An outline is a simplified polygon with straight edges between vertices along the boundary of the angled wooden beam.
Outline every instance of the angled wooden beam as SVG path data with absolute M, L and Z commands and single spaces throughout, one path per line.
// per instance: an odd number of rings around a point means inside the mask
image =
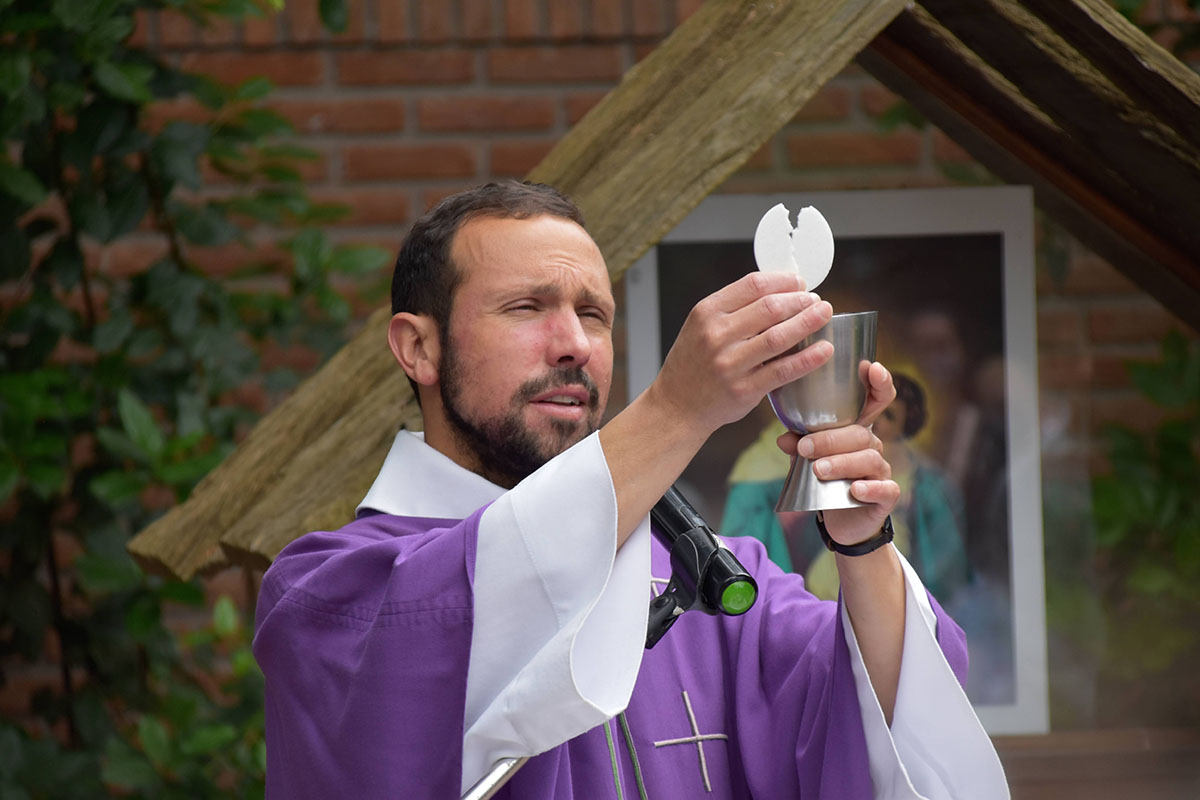
M 1100 14 L 1101 0 L 1071 0 L 1078 12 L 1095 9 L 1093 17 L 1076 12 L 1067 28 L 1072 38 L 1064 37 L 1050 22 L 1034 13 L 1041 3 L 1022 4 L 1008 0 L 922 0 L 921 5 L 948 31 L 1017 87 L 1021 94 L 1054 119 L 1070 138 L 1070 149 L 1048 150 L 1048 155 L 1066 163 L 1085 161 L 1077 175 L 1086 182 L 1101 181 L 1114 174 L 1126 188 L 1124 192 L 1105 189 L 1106 197 L 1184 256 L 1182 263 L 1162 262 L 1179 279 L 1200 289 L 1200 224 L 1200 143 L 1168 123 L 1169 119 L 1196 115 L 1194 100 L 1200 93 L 1200 75 L 1154 70 L 1160 82 L 1169 76 L 1177 88 L 1176 99 L 1193 98 L 1175 110 L 1159 104 L 1167 98 L 1143 90 L 1132 95 L 1071 41 L 1082 40 L 1108 70 L 1135 57 L 1160 65 L 1172 57 L 1120 16 Z M 1131 54 L 1121 57 L 1104 55 L 1110 51 Z
M 1156 187 L 1137 168 L 1134 157 L 1114 161 L 1101 156 L 1093 139 L 1110 135 L 1105 127 L 1084 136 L 1072 114 L 1078 112 L 1078 104 L 1067 108 L 1036 101 L 1037 93 L 1024 91 L 1024 82 L 1037 79 L 1022 70 L 1015 71 L 986 60 L 949 30 L 923 3 L 901 14 L 859 57 L 859 62 L 888 87 L 902 95 L 996 175 L 1009 182 L 1033 184 L 1039 205 L 1190 325 L 1200 328 L 1200 253 L 1189 249 L 1188 238 L 1177 235 L 1176 222 L 1147 213 L 1142 197 L 1159 193 L 1152 206 L 1171 196 L 1169 187 Z M 1177 201 L 1185 206 L 1196 201 L 1196 192 Z M 1190 169 L 1186 159 L 1175 170 L 1181 174 Z M 1092 0 L 1070 0 L 1089 6 Z
M 1141 106 L 1152 110 L 1177 131 L 1182 138 L 1193 143 L 1200 142 L 1200 79 L 1193 70 L 1149 38 L 1108 3 L 1095 0 L 1024 0 L 1024 5 L 1046 21 L 1058 34 Z
M 570 132 L 528 177 L 560 187 L 577 201 L 614 277 L 622 273 L 742 163 L 901 11 L 907 0 L 709 0 L 652 53 L 625 76 L 619 86 Z M 233 456 L 197 487 L 191 498 L 130 541 L 130 551 L 149 569 L 186 577 L 233 562 L 259 566 L 271 560 L 284 545 L 308 530 L 334 528 L 350 520 L 349 509 L 362 495 L 411 403 L 411 394 L 384 342 L 385 310 L 372 316 L 364 330 L 281 407 L 263 419 Z

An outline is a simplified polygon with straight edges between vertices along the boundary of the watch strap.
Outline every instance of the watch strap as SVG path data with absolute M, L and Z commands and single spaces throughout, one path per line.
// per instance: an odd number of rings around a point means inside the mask
M 889 515 L 884 521 L 880 531 L 866 540 L 850 545 L 843 545 L 833 540 L 825 525 L 822 511 L 817 511 L 815 517 L 819 533 L 827 549 L 836 553 L 852 557 L 865 555 L 872 552 L 893 540 L 894 536 L 894 529 Z

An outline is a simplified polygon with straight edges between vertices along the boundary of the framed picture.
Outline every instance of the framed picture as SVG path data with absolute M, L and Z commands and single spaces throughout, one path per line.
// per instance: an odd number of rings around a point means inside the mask
M 967 693 L 991 734 L 1040 733 L 1048 731 L 1047 682 L 1035 331 L 1032 191 L 1022 186 L 917 190 L 710 196 L 632 268 L 625 278 L 630 399 L 651 383 L 691 307 L 704 297 L 756 267 L 751 243 L 759 218 L 779 201 L 793 213 L 810 204 L 822 212 L 833 230 L 837 248 L 830 276 L 816 291 L 840 312 L 876 310 L 879 316 L 877 356 L 896 376 L 899 400 L 874 423 L 903 494 L 893 518 L 898 544 L 934 595 L 967 633 L 972 663 Z M 724 535 L 757 535 L 780 566 L 802 574 L 814 594 L 836 597 L 837 575 L 831 556 L 822 548 L 809 514 L 775 514 L 773 507 L 790 462 L 773 443 L 783 429 L 765 401 L 755 412 L 715 434 L 680 478 L 680 489 Z

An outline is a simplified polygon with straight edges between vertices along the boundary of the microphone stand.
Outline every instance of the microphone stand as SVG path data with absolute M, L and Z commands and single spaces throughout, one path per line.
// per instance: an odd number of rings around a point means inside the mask
M 692 505 L 673 485 L 651 511 L 651 532 L 670 552 L 672 576 L 665 591 L 651 600 L 645 649 L 651 649 L 684 612 L 698 610 L 710 615 L 738 616 L 749 610 L 757 599 L 757 584 L 728 548 L 723 545 Z M 530 759 L 526 756 L 502 758 L 462 796 L 462 800 L 489 800 Z

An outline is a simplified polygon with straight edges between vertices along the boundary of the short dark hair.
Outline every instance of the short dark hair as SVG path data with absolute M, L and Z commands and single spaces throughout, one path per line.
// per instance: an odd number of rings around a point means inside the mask
M 897 372 L 893 374 L 893 381 L 897 394 L 897 399 L 904 403 L 906 411 L 901 430 L 903 438 L 909 439 L 916 435 L 924 426 L 927 420 L 927 406 L 924 392 L 916 381 L 906 375 Z
M 546 184 L 505 180 L 476 187 L 445 198 L 415 223 L 402 244 L 396 260 L 391 287 L 392 314 L 405 312 L 432 315 L 442 342 L 447 341 L 454 294 L 461 281 L 461 274 L 451 262 L 450 253 L 454 237 L 467 221 L 479 217 L 527 219 L 535 216 L 548 215 L 568 219 L 585 228 L 581 211 L 565 194 Z M 410 377 L 413 393 L 417 395 L 417 387 Z

